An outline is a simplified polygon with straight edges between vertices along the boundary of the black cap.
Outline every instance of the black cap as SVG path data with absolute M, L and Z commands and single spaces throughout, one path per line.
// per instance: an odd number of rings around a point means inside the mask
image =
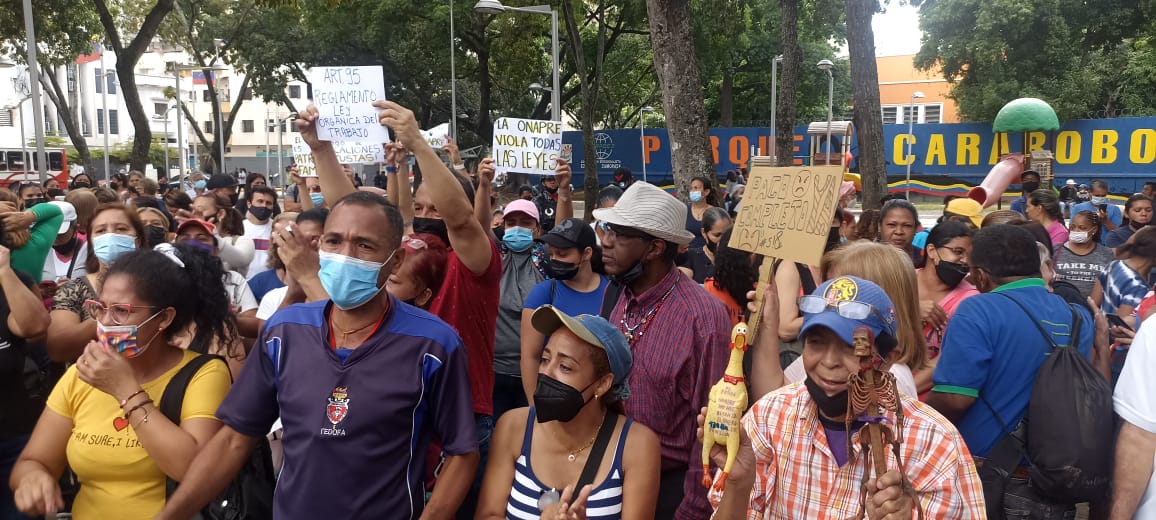
M 594 230 L 581 219 L 577 218 L 570 218 L 557 223 L 549 232 L 535 240 L 552 246 L 562 248 L 578 248 L 582 249 L 596 246 L 596 239 Z
M 211 190 L 220 188 L 235 187 L 240 184 L 231 176 L 226 174 L 213 174 L 206 184 L 206 189 Z

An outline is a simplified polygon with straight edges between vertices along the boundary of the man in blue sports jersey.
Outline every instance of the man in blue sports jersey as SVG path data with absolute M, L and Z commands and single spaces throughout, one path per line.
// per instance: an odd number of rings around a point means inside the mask
M 453 329 L 435 316 L 394 299 L 383 288 L 389 275 L 400 267 L 405 252 L 400 246 L 403 225 L 399 210 L 384 198 L 367 192 L 355 192 L 339 200 L 332 209 L 320 240 L 320 281 L 331 299 L 292 306 L 275 314 L 267 322 L 244 368 L 216 415 L 224 425 L 193 462 L 159 518 L 187 520 L 233 479 L 254 446 L 279 416 L 283 425 L 284 460 L 274 499 L 274 516 L 278 519 L 312 519 L 451 518 L 477 472 L 478 449 L 464 346 Z M 430 500 L 425 502 L 423 479 L 428 441 L 436 434 L 447 457 Z

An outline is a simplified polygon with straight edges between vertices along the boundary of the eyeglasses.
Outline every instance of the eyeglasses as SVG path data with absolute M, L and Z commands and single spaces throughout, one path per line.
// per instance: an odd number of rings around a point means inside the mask
M 89 314 L 102 323 L 106 322 L 105 318 L 108 317 L 108 321 L 115 325 L 123 325 L 131 316 L 135 311 L 145 309 L 151 310 L 158 308 L 153 306 L 142 306 L 122 303 L 112 304 L 107 306 L 98 301 L 89 299 L 83 303 L 83 309 Z
M 819 296 L 810 295 L 799 297 L 798 306 L 801 312 L 808 314 L 819 314 L 832 307 L 840 317 L 853 320 L 863 320 L 874 314 L 881 319 L 889 331 L 893 330 L 892 320 L 883 315 L 879 310 L 872 305 L 864 302 L 846 300 L 831 302 Z
M 628 238 L 633 238 L 643 240 L 656 240 L 653 236 L 637 230 L 627 227 L 609 223 L 601 220 L 598 224 L 599 228 L 604 234 L 603 240 L 609 239 Z

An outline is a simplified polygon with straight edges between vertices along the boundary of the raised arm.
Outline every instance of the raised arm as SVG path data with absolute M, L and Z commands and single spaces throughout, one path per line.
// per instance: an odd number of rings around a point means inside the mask
M 3 291 L 6 302 L 10 310 L 7 320 L 7 324 L 12 333 L 23 338 L 34 338 L 44 335 L 50 323 L 49 311 L 44 307 L 43 302 L 30 288 L 23 283 L 10 264 L 9 250 L 0 244 L 0 287 Z
M 571 184 L 572 174 L 571 166 L 564 160 L 558 158 L 555 174 L 558 183 L 556 213 L 555 222 L 559 222 L 573 217 L 574 215 Z
M 484 229 L 489 228 L 493 218 L 492 213 L 493 208 L 491 203 L 491 199 L 493 192 L 492 184 L 496 170 L 494 166 L 494 160 L 491 158 L 484 158 L 478 166 L 478 177 L 479 181 L 476 189 L 475 196 L 474 209 L 475 217 Z
M 401 143 L 394 142 L 387 145 L 387 155 L 386 159 L 388 180 L 387 187 L 387 197 L 398 206 L 403 219 L 403 225 L 407 234 L 412 232 L 412 224 L 414 217 L 413 192 L 409 177 L 410 169 L 407 158 L 408 152 Z M 388 150 L 393 150 L 392 165 Z
M 296 124 L 302 138 L 310 148 L 321 188 L 326 201 L 330 207 L 343 197 L 356 191 L 355 185 L 345 174 L 337 157 L 331 141 L 323 141 L 318 138 L 317 131 L 315 124 L 319 114 L 315 106 L 311 104 L 300 112 Z M 306 203 L 302 199 L 303 209 Z
M 451 247 L 466 267 L 475 275 L 483 274 L 491 263 L 494 247 L 484 226 L 475 218 L 471 202 L 455 176 L 445 165 L 437 154 L 424 139 L 411 111 L 391 101 L 377 101 L 374 105 L 382 110 L 379 115 L 380 121 L 391 128 L 400 142 L 413 152 L 422 172 L 423 178 L 421 189 L 425 190 L 446 226 Z

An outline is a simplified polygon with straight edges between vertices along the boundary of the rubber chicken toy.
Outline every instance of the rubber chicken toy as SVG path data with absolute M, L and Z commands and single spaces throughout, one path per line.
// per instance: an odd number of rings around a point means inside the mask
M 747 406 L 748 397 L 743 368 L 743 360 L 748 347 L 748 328 L 746 322 L 741 322 L 732 329 L 729 361 L 722 379 L 711 388 L 705 421 L 703 440 L 703 462 L 704 470 L 703 485 L 708 488 L 711 486 L 710 451 L 715 444 L 727 446 L 727 460 L 716 486 L 716 491 L 720 492 L 724 489 L 726 480 L 739 451 L 740 439 L 740 420 Z

